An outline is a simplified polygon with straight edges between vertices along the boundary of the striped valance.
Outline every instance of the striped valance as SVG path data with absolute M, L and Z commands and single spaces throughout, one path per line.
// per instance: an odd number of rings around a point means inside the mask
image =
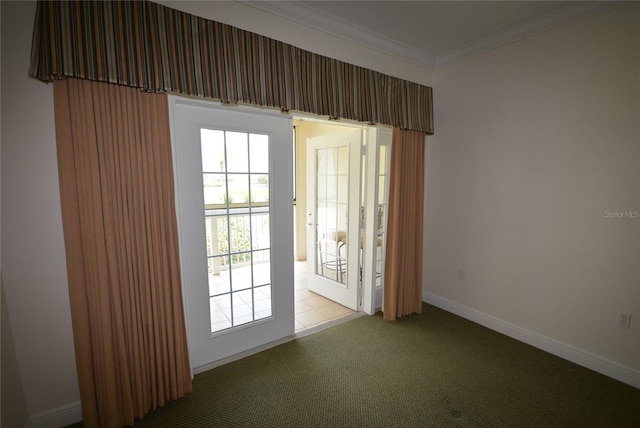
M 428 87 L 309 52 L 263 36 L 146 1 L 38 1 L 29 74 L 45 82 L 60 78 L 72 77 L 125 85 L 152 91 L 168 91 L 234 103 L 245 103 L 381 124 L 433 133 L 432 88 Z

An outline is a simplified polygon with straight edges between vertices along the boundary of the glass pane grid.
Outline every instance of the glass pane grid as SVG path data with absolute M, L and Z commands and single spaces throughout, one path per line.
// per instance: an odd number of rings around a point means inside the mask
M 208 279 L 211 327 L 213 333 L 272 316 L 270 259 L 269 162 L 269 143 L 267 135 L 202 129 L 201 139 Z
M 322 148 L 316 149 L 316 164 L 317 168 L 315 176 L 316 200 L 316 254 L 315 273 L 333 281 L 340 285 L 346 285 L 346 247 L 347 223 L 349 147 L 341 147 L 339 148 Z

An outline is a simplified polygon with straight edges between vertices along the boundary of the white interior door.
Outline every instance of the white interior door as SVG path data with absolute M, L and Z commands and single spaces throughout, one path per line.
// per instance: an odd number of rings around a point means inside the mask
M 390 152 L 392 136 L 392 129 L 378 126 L 367 130 L 367 146 L 365 164 L 365 208 L 364 243 L 362 261 L 363 311 L 369 314 L 374 314 L 382 305 L 382 301 L 384 278 L 384 262 L 386 246 L 386 230 L 388 214 L 388 199 Z
M 358 311 L 360 232 L 359 228 L 360 208 L 360 169 L 362 134 L 361 129 L 343 133 L 311 138 L 307 140 L 307 231 L 308 289 L 351 309 Z
M 176 183 L 176 199 L 183 284 L 191 364 L 195 373 L 204 370 L 217 361 L 264 345 L 294 334 L 293 303 L 293 243 L 291 194 L 292 182 L 292 124 L 290 119 L 281 115 L 258 114 L 253 109 L 223 107 L 210 103 L 171 97 L 173 147 Z

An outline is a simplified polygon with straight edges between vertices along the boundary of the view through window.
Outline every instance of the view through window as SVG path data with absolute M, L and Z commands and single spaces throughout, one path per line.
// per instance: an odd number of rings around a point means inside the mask
M 269 160 L 269 135 L 221 130 L 201 129 L 201 143 L 208 273 L 208 280 L 211 322 L 211 332 L 216 332 L 272 316 L 270 257 Z

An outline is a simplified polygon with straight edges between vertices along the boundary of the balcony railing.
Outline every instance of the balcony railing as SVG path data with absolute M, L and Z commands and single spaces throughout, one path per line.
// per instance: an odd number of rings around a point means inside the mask
M 269 203 L 257 203 L 253 204 L 241 203 L 231 203 L 227 204 L 213 204 L 205 206 L 205 219 L 207 252 L 209 260 L 209 272 L 215 275 L 219 275 L 221 270 L 227 270 L 230 264 L 239 267 L 252 261 L 254 264 L 269 261 L 270 238 Z

